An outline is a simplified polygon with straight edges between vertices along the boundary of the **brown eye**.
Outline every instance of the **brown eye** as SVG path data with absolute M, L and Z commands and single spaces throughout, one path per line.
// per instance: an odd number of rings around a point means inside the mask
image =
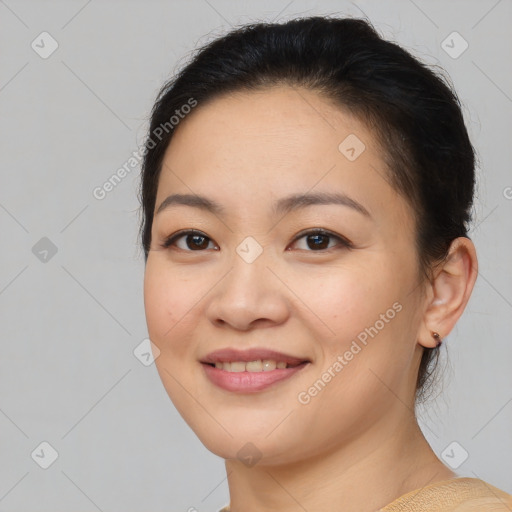
M 318 252 L 327 250 L 337 246 L 340 247 L 350 248 L 352 245 L 349 241 L 339 236 L 324 230 L 311 230 L 301 233 L 295 238 L 294 245 L 301 239 L 305 239 L 305 247 L 299 247 L 299 249 L 311 252 Z M 330 243 L 332 242 L 338 242 L 336 243 Z
M 200 251 L 208 249 L 209 244 L 212 243 L 209 237 L 198 231 L 189 230 L 187 231 L 182 231 L 172 235 L 166 239 L 163 245 L 164 248 L 168 248 L 172 246 L 176 246 L 179 249 L 186 251 Z

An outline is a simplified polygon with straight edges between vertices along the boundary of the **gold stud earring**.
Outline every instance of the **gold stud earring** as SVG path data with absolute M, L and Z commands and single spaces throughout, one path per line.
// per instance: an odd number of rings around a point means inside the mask
M 436 348 L 437 348 L 441 345 L 443 340 L 437 332 L 432 332 L 432 335 L 433 337 L 436 341 Z

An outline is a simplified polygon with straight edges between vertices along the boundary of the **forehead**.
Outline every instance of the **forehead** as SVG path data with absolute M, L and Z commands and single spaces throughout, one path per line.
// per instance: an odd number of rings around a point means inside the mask
M 253 163 L 254 168 L 262 168 L 267 162 L 285 168 L 288 161 L 296 167 L 298 162 L 317 162 L 310 169 L 325 161 L 335 162 L 340 155 L 339 144 L 350 135 L 356 136 L 360 141 L 358 149 L 373 152 L 375 148 L 374 137 L 359 120 L 313 91 L 284 86 L 247 92 L 243 91 L 221 96 L 203 105 L 199 104 L 178 126 L 167 152 L 169 157 L 175 160 L 186 158 L 190 164 L 207 156 L 213 163 L 233 166 L 242 163 L 244 168 L 250 167 L 251 158 L 258 157 Z M 297 170 L 302 170 L 302 164 Z
M 359 120 L 317 93 L 309 90 L 282 86 L 269 89 L 224 95 L 203 105 L 199 104 L 177 127 L 164 158 L 157 196 L 157 206 L 170 193 L 197 193 L 218 197 L 221 203 L 228 201 L 234 207 L 242 207 L 248 200 L 262 204 L 291 192 L 322 191 L 338 191 L 350 195 L 371 210 L 396 198 L 396 193 L 389 184 L 383 156 L 374 136 Z

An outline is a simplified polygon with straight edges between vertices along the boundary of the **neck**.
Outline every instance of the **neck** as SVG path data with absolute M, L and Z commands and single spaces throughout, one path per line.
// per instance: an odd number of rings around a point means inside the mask
M 440 462 L 424 437 L 413 414 L 405 408 L 406 414 L 384 425 L 380 423 L 348 443 L 330 448 L 328 452 L 319 454 L 306 460 L 280 465 L 264 465 L 263 461 L 252 467 L 245 466 L 241 461 L 230 459 L 226 461 L 230 498 L 231 512 L 282 512 L 306 510 L 373 512 L 387 505 L 403 494 L 432 483 L 456 477 L 456 475 Z

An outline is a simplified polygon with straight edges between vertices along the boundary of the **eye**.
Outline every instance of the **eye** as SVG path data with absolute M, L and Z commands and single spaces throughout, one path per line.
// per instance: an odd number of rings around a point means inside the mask
M 200 251 L 208 248 L 209 242 L 213 243 L 210 238 L 200 231 L 192 230 L 182 230 L 166 238 L 162 245 L 163 248 L 168 248 L 172 246 L 176 246 L 179 249 L 186 251 Z M 177 242 L 182 239 L 184 239 L 184 243 L 180 246 Z
M 340 246 L 346 248 L 352 248 L 353 246 L 351 242 L 345 238 L 322 229 L 309 229 L 298 234 L 293 243 L 295 244 L 302 239 L 306 239 L 306 247 L 313 250 L 307 252 L 318 252 L 328 250 Z M 182 230 L 170 236 L 164 240 L 162 247 L 167 249 L 174 246 L 181 250 L 188 251 L 202 251 L 208 249 L 210 244 L 213 244 L 214 248 L 218 248 L 206 234 L 196 230 Z M 331 244 L 331 240 L 339 242 L 336 244 Z M 183 238 L 183 243 L 180 244 Z
M 352 248 L 353 246 L 351 242 L 343 237 L 322 229 L 310 229 L 302 232 L 295 238 L 294 243 L 304 238 L 306 240 L 305 244 L 307 248 L 314 249 L 310 252 L 318 252 L 331 249 L 337 245 L 346 248 Z M 331 245 L 329 239 L 338 240 L 338 244 Z

